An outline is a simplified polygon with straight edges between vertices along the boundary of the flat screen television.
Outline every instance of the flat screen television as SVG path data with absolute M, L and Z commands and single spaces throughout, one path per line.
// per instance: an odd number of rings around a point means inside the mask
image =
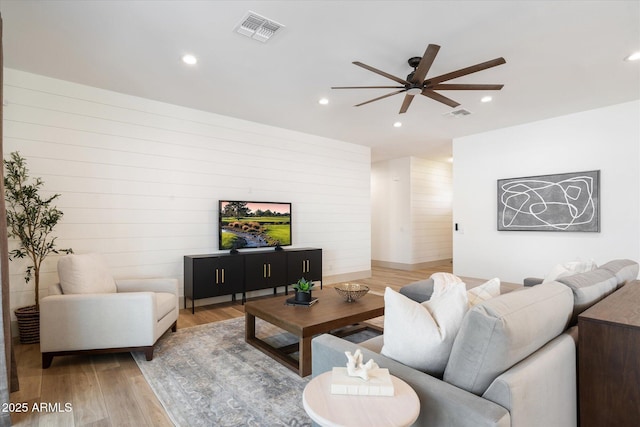
M 279 247 L 291 245 L 292 240 L 291 225 L 291 203 L 219 200 L 219 250 L 229 249 L 233 250 L 245 248 Z

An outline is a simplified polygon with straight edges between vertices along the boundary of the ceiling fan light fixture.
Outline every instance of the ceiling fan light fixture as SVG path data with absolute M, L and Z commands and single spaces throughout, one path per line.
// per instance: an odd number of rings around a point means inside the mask
M 422 88 L 418 87 L 411 87 L 413 88 L 409 88 L 406 92 L 406 94 L 411 95 L 418 95 L 422 92 Z

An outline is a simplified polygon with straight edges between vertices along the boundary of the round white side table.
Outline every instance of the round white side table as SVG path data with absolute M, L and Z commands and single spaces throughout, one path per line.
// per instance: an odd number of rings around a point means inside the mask
M 375 396 L 337 395 L 330 392 L 331 386 L 332 372 L 328 371 L 314 378 L 308 383 L 303 392 L 303 401 L 304 409 L 312 420 L 324 427 L 364 427 L 391 426 L 404 427 L 412 425 L 417 419 L 420 411 L 420 402 L 416 393 L 407 383 L 397 377 L 391 376 L 395 392 L 394 396 Z

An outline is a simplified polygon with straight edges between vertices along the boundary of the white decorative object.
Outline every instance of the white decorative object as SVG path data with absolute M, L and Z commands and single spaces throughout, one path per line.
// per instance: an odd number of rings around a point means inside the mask
M 388 369 L 382 368 L 373 368 L 368 371 L 368 380 L 364 382 L 361 378 L 352 376 L 348 373 L 348 368 L 338 367 L 334 367 L 332 371 L 331 386 L 331 394 L 344 395 L 377 396 L 394 396 L 395 390 Z
M 363 364 L 363 356 L 361 350 L 357 349 L 353 355 L 349 352 L 344 352 L 348 359 L 347 366 L 347 372 L 349 376 L 355 377 L 359 377 L 366 381 L 369 380 L 369 372 L 373 369 L 378 369 L 379 367 L 372 358 L 365 364 Z

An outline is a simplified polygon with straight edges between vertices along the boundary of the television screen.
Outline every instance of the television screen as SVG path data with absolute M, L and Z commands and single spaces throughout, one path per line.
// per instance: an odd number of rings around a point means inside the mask
M 219 250 L 284 246 L 291 245 L 291 203 L 236 201 L 220 201 L 219 202 Z

